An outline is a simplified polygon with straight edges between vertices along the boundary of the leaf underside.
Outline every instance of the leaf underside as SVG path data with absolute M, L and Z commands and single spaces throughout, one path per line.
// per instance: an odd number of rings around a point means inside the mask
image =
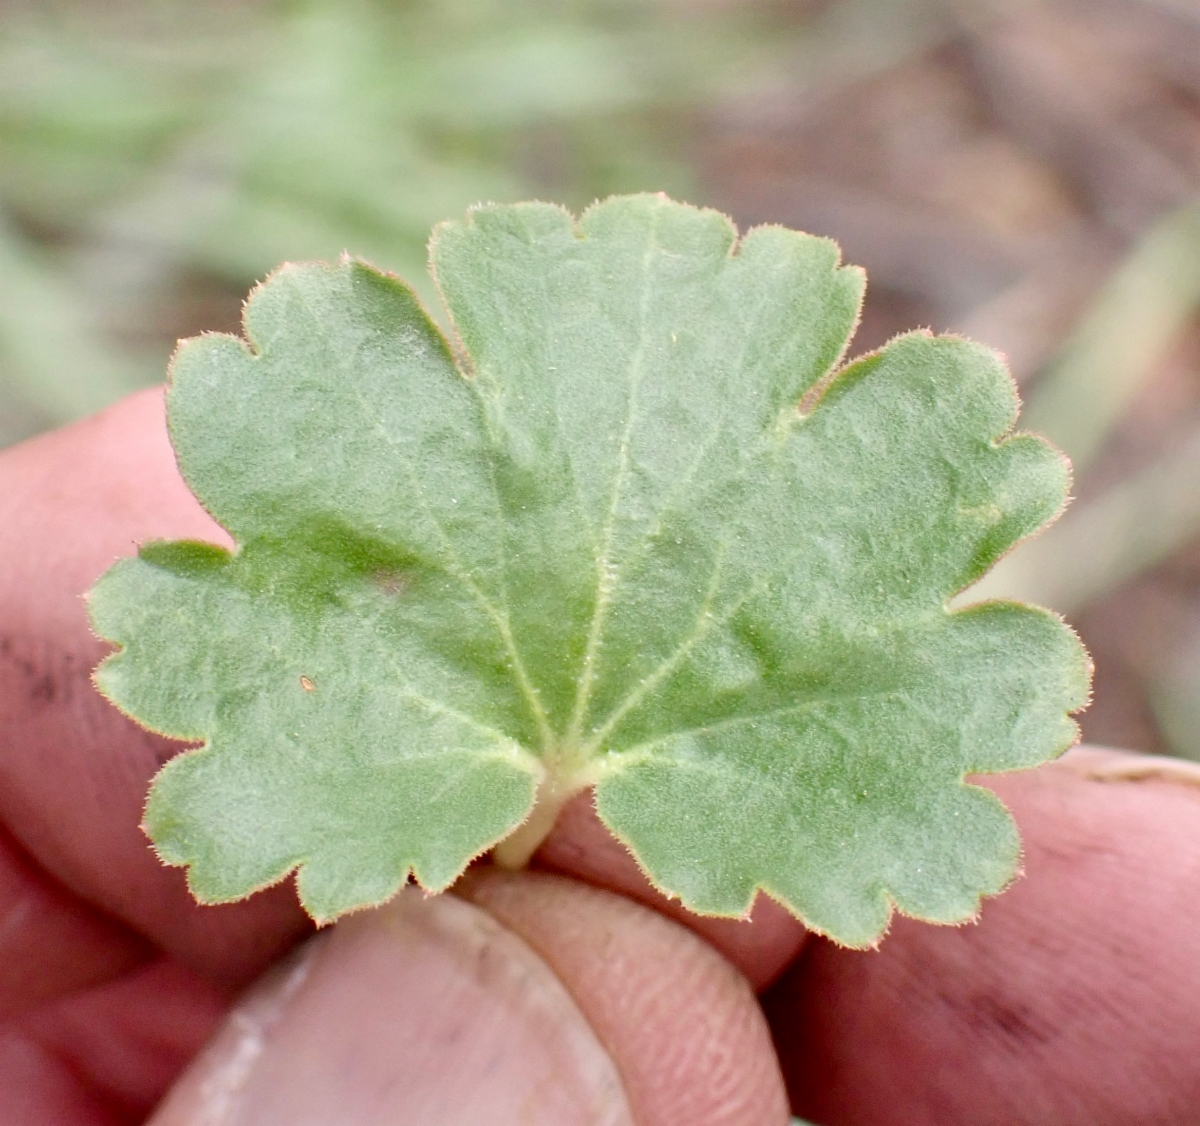
M 1088 660 L 1075 636 L 1049 612 L 1000 602 L 949 612 L 946 602 L 1061 508 L 1069 480 L 1066 462 L 1038 437 L 1012 434 L 1016 392 L 996 355 L 961 339 L 914 333 L 838 370 L 862 302 L 862 272 L 840 266 L 834 243 L 770 226 L 737 238 L 727 218 L 649 195 L 598 203 L 577 220 L 553 205 L 484 206 L 434 232 L 431 263 L 457 336 L 451 348 L 404 284 L 357 261 L 283 267 L 252 295 L 244 315 L 247 341 L 214 334 L 184 342 L 173 362 L 167 412 L 183 477 L 239 547 L 154 542 L 112 568 L 89 596 L 96 631 L 121 647 L 96 674 L 103 693 L 147 727 L 204 745 L 172 759 L 153 783 L 145 823 L 164 861 L 188 865 L 191 889 L 203 901 L 235 900 L 296 870 L 302 903 L 319 921 L 388 898 L 411 873 L 427 890 L 445 889 L 474 857 L 514 832 L 535 805 L 595 784 L 598 813 L 660 887 L 699 912 L 741 916 L 761 887 L 814 928 L 852 946 L 876 940 L 894 908 L 935 922 L 961 921 L 1012 878 L 1020 852 L 1016 830 L 998 800 L 963 776 L 1033 766 L 1070 746 L 1088 689 Z

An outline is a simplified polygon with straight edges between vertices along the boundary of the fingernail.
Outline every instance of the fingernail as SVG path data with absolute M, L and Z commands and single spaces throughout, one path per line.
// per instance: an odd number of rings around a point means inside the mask
M 508 1126 L 634 1126 L 617 1068 L 566 988 L 531 948 L 478 907 L 451 896 L 428 898 L 410 887 L 384 908 L 351 917 L 313 939 L 251 989 L 163 1103 L 150 1126 Z

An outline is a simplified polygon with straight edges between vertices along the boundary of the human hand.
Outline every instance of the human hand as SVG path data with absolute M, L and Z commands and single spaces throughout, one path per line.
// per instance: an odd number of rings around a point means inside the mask
M 698 919 L 658 896 L 581 799 L 569 807 L 529 873 L 504 874 L 479 865 L 452 895 L 429 899 L 410 888 L 383 910 L 353 917 L 315 940 L 287 885 L 235 905 L 201 908 L 189 899 L 180 870 L 161 867 L 137 827 L 148 778 L 177 747 L 138 729 L 97 696 L 87 678 L 104 649 L 88 632 L 80 595 L 117 556 L 154 537 L 224 538 L 179 481 L 165 436 L 157 391 L 127 400 L 102 416 L 0 454 L 0 977 L 0 1123 L 105 1126 L 140 1121 L 157 1106 L 157 1126 L 511 1123 L 768 1126 L 788 1120 L 784 1077 L 798 1113 L 832 1125 L 1192 1123 L 1200 1089 L 1200 796 L 1192 768 L 1100 752 L 1074 752 L 1055 766 L 987 781 L 1013 809 L 1025 838 L 1027 878 L 985 908 L 979 925 L 944 929 L 899 919 L 878 952 L 844 951 L 810 935 L 765 897 L 749 922 Z M 232 997 L 266 972 L 222 1027 Z M 216 1035 L 182 1080 L 175 1075 Z

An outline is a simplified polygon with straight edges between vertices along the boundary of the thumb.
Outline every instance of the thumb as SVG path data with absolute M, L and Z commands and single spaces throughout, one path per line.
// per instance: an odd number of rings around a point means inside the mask
M 410 887 L 384 908 L 352 917 L 314 938 L 252 988 L 161 1106 L 152 1126 L 392 1126 L 476 1126 L 481 1122 L 530 1126 L 767 1126 L 787 1123 L 786 1097 L 767 1027 L 746 980 L 712 949 L 682 926 L 622 897 L 553 875 L 483 871 L 464 882 L 460 895 L 429 898 Z

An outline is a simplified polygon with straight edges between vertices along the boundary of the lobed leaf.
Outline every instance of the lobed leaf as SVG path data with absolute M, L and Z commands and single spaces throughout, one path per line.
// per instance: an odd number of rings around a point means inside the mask
M 249 299 L 246 341 L 214 335 L 183 343 L 173 365 L 167 409 L 182 475 L 239 547 L 155 543 L 111 569 L 90 596 L 96 630 L 122 647 L 97 672 L 102 691 L 148 727 L 205 745 L 169 762 L 153 786 L 145 823 L 165 861 L 189 865 L 192 890 L 206 902 L 237 898 L 298 868 L 301 901 L 320 920 L 389 897 L 411 872 L 425 888 L 442 889 L 488 847 L 517 863 L 535 847 L 568 796 L 594 784 L 598 811 L 659 886 L 699 912 L 742 915 L 761 887 L 815 928 L 856 946 L 876 940 L 893 909 L 944 923 L 964 919 L 1011 878 L 1020 852 L 1015 828 L 999 802 L 964 776 L 1031 766 L 1069 747 L 1088 688 L 1088 660 L 1074 635 L 1049 612 L 1000 602 L 949 612 L 946 603 L 1063 506 L 1067 463 L 1040 438 L 1012 434 L 1016 391 L 996 355 L 964 340 L 913 333 L 839 370 L 857 319 L 864 281 L 829 241 L 769 226 L 737 236 L 725 217 L 648 195 L 598 203 L 577 221 L 553 205 L 486 206 L 435 231 L 430 258 L 457 339 L 448 345 L 405 285 L 358 262 L 283 267 Z

